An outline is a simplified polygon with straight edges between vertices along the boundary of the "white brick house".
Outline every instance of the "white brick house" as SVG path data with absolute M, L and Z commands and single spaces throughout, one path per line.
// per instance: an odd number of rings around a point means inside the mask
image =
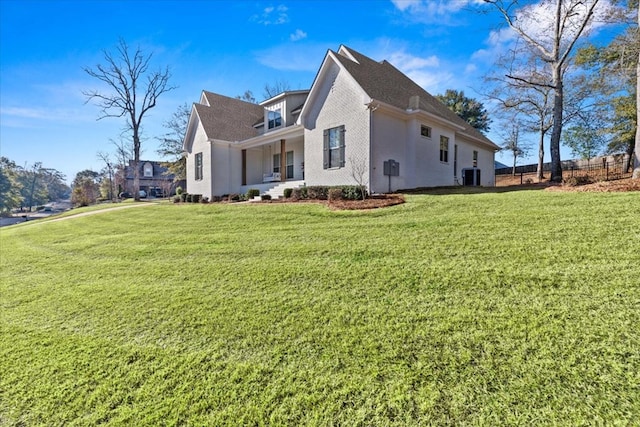
M 337 52 L 328 51 L 310 90 L 285 92 L 258 105 L 204 91 L 199 102 L 194 104 L 184 142 L 184 148 L 187 154 L 187 192 L 209 196 L 246 192 L 250 188 L 257 188 L 264 192 L 276 192 L 282 188 L 306 185 L 353 185 L 362 179 L 370 192 L 375 193 L 422 187 L 448 186 L 456 184 L 494 186 L 494 153 L 500 148 L 385 60 L 377 62 L 342 45 Z M 390 178 L 383 167 L 388 160 L 394 160 L 400 173 Z

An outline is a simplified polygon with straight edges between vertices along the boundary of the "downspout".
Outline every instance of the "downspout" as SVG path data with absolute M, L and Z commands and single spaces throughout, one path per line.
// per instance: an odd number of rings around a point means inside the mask
M 227 163 L 228 167 L 228 171 L 227 190 L 227 194 L 231 194 L 231 171 L 232 167 L 231 158 L 231 145 L 232 144 L 228 143 L 228 159 Z
M 368 108 L 369 112 L 369 146 L 368 155 L 369 159 L 368 182 L 368 190 L 370 195 L 372 192 L 373 164 L 372 161 L 372 153 L 373 143 L 372 139 L 373 135 L 373 114 L 374 110 L 372 108 Z

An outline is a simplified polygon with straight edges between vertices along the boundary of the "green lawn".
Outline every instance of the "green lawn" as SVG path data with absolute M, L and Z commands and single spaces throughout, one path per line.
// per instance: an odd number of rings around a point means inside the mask
M 108 212 L 56 222 L 28 223 L 0 230 L 0 425 L 365 425 L 632 425 L 640 420 L 640 193 L 563 193 L 523 191 L 489 194 L 445 194 L 409 195 L 404 205 L 366 212 L 333 212 L 318 204 L 186 205 L 165 204 Z

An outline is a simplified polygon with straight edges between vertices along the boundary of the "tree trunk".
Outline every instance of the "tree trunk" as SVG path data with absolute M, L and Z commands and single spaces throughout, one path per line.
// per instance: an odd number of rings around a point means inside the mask
M 635 148 L 634 153 L 634 168 L 633 177 L 636 179 L 640 179 L 640 127 L 639 123 L 640 119 L 640 51 L 638 55 L 639 56 L 637 65 L 636 74 L 637 83 L 636 86 L 636 107 L 637 111 L 636 122 Z M 638 23 L 640 26 L 640 3 L 638 6 Z
M 134 200 L 140 201 L 139 185 L 140 185 L 139 173 L 140 151 L 140 140 L 138 130 L 134 127 L 133 131 L 134 151 L 134 160 L 133 164 L 134 172 L 134 190 L 133 188 L 134 196 Z
M 542 116 L 541 119 L 540 133 L 539 142 L 538 164 L 537 169 L 537 178 L 540 183 L 544 178 L 544 173 L 543 169 L 544 165 L 544 136 L 546 132 L 544 129 L 544 121 L 543 123 L 544 118 Z
M 551 164 L 551 182 L 562 182 L 562 169 L 560 153 L 560 146 L 563 118 L 563 86 L 561 64 L 554 64 L 553 71 L 554 100 L 553 113 L 553 125 L 550 144 Z

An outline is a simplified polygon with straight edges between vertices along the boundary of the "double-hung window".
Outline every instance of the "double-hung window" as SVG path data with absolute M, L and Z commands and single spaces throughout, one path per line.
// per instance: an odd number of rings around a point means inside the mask
M 345 164 L 345 130 L 344 126 L 337 127 L 324 130 L 324 142 L 323 146 L 324 150 L 323 163 L 323 168 L 326 169 L 343 167 Z
M 281 126 L 282 124 L 282 120 L 281 111 L 282 110 L 278 109 L 273 111 L 268 111 L 268 129 L 273 129 Z
M 445 136 L 440 136 L 440 160 L 441 162 L 448 163 L 449 140 L 449 138 Z
M 273 155 L 273 167 L 272 172 L 275 173 L 280 173 L 281 171 L 281 154 L 279 153 L 277 153 Z
M 195 154 L 195 180 L 202 180 L 203 178 L 203 161 L 202 152 Z

